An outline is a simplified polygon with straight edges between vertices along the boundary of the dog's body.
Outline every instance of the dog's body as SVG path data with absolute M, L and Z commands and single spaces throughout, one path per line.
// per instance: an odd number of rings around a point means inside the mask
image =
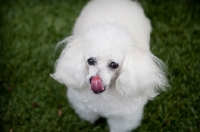
M 69 43 L 63 51 L 56 64 L 55 73 L 51 75 L 52 77 L 68 87 L 67 95 L 69 100 L 76 112 L 81 118 L 93 123 L 101 116 L 107 118 L 110 129 L 113 132 L 124 132 L 129 131 L 137 127 L 141 121 L 143 113 L 143 108 L 147 101 L 157 95 L 159 90 L 164 90 L 167 85 L 167 80 L 162 69 L 162 62 L 151 53 L 149 46 L 151 27 L 150 22 L 146 17 L 141 7 L 137 2 L 133 2 L 129 0 L 93 0 L 86 5 L 76 22 L 73 31 L 73 37 L 64 40 L 60 43 Z
M 133 37 L 134 35 L 134 40 L 138 42 L 138 46 L 146 50 L 149 50 L 149 45 L 151 28 L 149 19 L 147 19 L 141 7 L 137 2 L 133 2 L 129 0 L 95 0 L 88 3 L 88 4 L 82 11 L 79 17 L 76 22 L 75 27 L 74 25 L 73 35 L 80 35 L 85 34 L 86 30 L 91 27 L 97 24 L 104 24 L 108 23 L 117 24 L 128 29 L 128 30 Z

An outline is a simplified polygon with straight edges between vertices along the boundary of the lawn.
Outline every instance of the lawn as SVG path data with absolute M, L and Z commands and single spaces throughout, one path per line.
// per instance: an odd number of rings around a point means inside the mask
M 54 49 L 57 42 L 68 36 L 70 36 L 74 22 L 87 0 L 20 0 L 1 0 L 0 5 L 0 62 L 0 131 L 5 132 L 100 132 L 107 132 L 109 131 L 105 118 L 94 125 L 90 125 L 88 122 L 80 120 L 68 103 L 66 96 L 66 87 L 53 80 L 50 75 L 53 71 L 55 61 L 59 54 L 54 55 Z M 139 0 L 151 22 L 153 29 L 151 36 L 151 49 L 154 54 L 164 61 L 168 68 L 168 78 L 171 86 L 164 92 L 148 103 L 145 108 L 144 115 L 141 126 L 133 132 L 200 132 L 200 2 L 197 0 L 170 0 L 166 1 L 162 0 Z

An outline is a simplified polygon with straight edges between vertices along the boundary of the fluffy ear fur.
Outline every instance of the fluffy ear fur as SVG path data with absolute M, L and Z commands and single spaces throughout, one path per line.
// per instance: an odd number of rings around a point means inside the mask
M 69 88 L 81 88 L 85 81 L 86 75 L 86 64 L 83 57 L 83 41 L 82 39 L 70 37 L 71 38 L 68 38 L 59 43 L 58 45 L 61 43 L 68 43 L 68 44 L 63 50 L 60 56 L 56 62 L 55 69 L 55 73 L 50 75 L 52 76 L 51 77 L 63 84 L 64 84 Z
M 164 66 L 163 62 L 156 57 L 149 51 L 143 51 L 139 49 L 135 48 L 133 52 L 128 54 L 125 59 L 122 66 L 120 75 L 117 79 L 116 83 L 116 87 L 117 91 L 123 95 L 128 98 L 141 99 L 146 98 L 151 99 L 157 95 L 158 95 L 159 91 L 161 90 L 165 90 L 165 87 L 168 86 L 168 83 L 163 70 Z

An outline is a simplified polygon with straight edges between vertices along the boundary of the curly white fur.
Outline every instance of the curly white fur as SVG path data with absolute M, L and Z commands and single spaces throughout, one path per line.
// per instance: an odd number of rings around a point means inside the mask
M 127 0 L 93 0 L 86 5 L 82 11 L 75 24 L 73 31 L 73 36 L 66 39 L 59 43 L 66 43 L 68 44 L 63 50 L 55 66 L 55 73 L 50 75 L 56 80 L 68 87 L 67 95 L 69 100 L 76 112 L 81 118 L 93 123 L 101 116 L 107 118 L 110 129 L 113 132 L 123 132 L 130 131 L 140 125 L 143 113 L 143 108 L 149 99 L 153 98 L 158 94 L 160 90 L 165 90 L 165 88 L 168 84 L 163 70 L 164 66 L 163 62 L 153 55 L 150 50 L 149 46 L 151 27 L 149 19 L 144 15 L 144 11 L 138 3 Z M 94 94 L 90 87 L 90 80 L 92 76 L 99 76 L 105 89 L 102 93 Z M 96 59 L 96 65 L 88 65 L 87 60 L 92 57 Z M 108 65 L 112 62 L 116 62 L 120 66 L 114 70 Z

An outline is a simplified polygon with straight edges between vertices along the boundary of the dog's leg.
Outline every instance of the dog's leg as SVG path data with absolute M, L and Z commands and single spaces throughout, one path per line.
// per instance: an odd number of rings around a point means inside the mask
M 81 119 L 86 120 L 93 124 L 94 122 L 95 124 L 95 121 L 99 119 L 100 116 L 96 113 L 87 107 L 87 103 L 86 105 L 80 96 L 80 93 L 75 90 L 69 89 L 68 88 L 67 95 L 68 99 L 72 106 L 75 110 L 75 111 L 79 116 Z
M 130 115 L 122 117 L 112 117 L 107 119 L 108 125 L 109 123 L 110 132 L 129 132 L 139 126 L 141 121 L 142 115 L 143 112 L 141 110 L 139 113 L 132 115 Z
M 95 113 L 94 112 L 87 109 L 83 106 L 82 107 L 79 103 L 79 105 L 74 107 L 75 108 L 75 112 L 78 114 L 81 119 L 86 120 L 93 124 L 96 123 L 94 122 L 100 118 L 100 116 Z

